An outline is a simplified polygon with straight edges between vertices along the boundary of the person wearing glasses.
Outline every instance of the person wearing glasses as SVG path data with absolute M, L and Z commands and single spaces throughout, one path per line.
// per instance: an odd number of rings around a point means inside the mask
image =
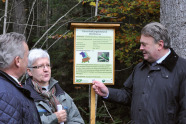
M 31 50 L 30 50 L 28 58 L 28 64 L 27 73 L 29 76 L 25 82 L 24 87 L 30 91 L 31 92 L 31 96 L 34 100 L 37 108 L 40 115 L 41 120 L 43 124 L 57 124 L 63 122 L 65 122 L 65 124 L 84 124 L 84 122 L 76 106 L 73 101 L 73 100 L 60 86 L 57 80 L 53 79 L 51 76 L 51 72 L 50 57 L 47 51 L 40 49 L 36 48 Z M 58 110 L 58 105 L 62 105 L 63 109 L 59 111 Z

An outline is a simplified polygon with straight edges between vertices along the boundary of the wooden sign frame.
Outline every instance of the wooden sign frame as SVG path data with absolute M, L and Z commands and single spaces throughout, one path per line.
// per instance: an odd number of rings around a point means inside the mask
M 98 48 L 109 49 L 107 48 L 112 49 L 112 72 L 113 77 L 112 78 L 112 82 L 110 83 L 105 82 L 101 81 L 105 84 L 110 85 L 114 85 L 114 80 L 115 62 L 115 28 L 116 28 L 120 27 L 120 23 L 96 23 L 98 22 L 90 23 L 73 22 L 71 23 L 70 24 L 70 28 L 73 29 L 74 29 L 74 57 L 73 76 L 73 83 L 76 84 L 92 84 L 92 82 L 86 83 L 88 82 L 82 83 L 77 83 L 75 80 L 75 75 L 76 67 L 75 69 L 76 64 L 76 60 L 78 60 L 76 54 L 77 54 L 77 50 L 76 48 L 78 44 L 79 45 L 78 47 L 80 51 L 79 53 L 78 54 L 82 55 L 82 63 L 84 58 L 88 57 L 88 55 L 83 53 L 84 52 L 86 52 L 87 48 L 86 51 L 83 46 L 89 47 L 89 51 L 93 50 L 92 54 L 93 53 L 96 51 L 91 49 L 97 49 L 101 50 Z M 91 85 L 91 97 L 90 120 L 90 124 L 95 124 L 96 122 L 96 107 L 95 109 L 96 101 L 96 95 Z M 97 44 L 93 42 L 96 42 L 101 43 L 99 42 L 100 40 L 102 44 L 106 44 L 106 46 L 100 45 L 95 46 Z M 83 41 L 89 42 L 89 41 L 95 45 L 90 45 L 86 43 L 83 43 Z M 77 44 L 77 33 L 79 36 L 79 43 Z M 108 58 L 105 58 L 107 59 L 103 61 L 107 62 L 102 64 L 108 64 Z M 99 40 L 93 38 L 91 38 L 95 36 L 97 39 L 97 36 L 102 36 L 98 38 Z M 112 32 L 111 35 L 112 35 L 110 40 L 109 34 L 110 36 L 110 32 Z M 109 52 L 107 50 L 106 54 L 107 56 Z M 85 73 L 81 70 L 80 70 L 80 73 Z M 105 51 L 104 50 L 101 52 L 105 54 Z M 110 48 L 110 42 L 111 43 L 112 48 Z M 81 49 L 82 47 L 84 51 L 81 51 Z M 99 63 L 99 58 L 97 57 L 98 58 L 97 60 Z M 83 68 L 87 68 L 84 66 L 82 66 Z M 98 66 L 98 67 L 102 68 L 104 67 Z M 89 59 L 85 60 L 88 62 L 87 60 L 91 60 Z M 80 65 L 80 68 L 78 69 L 81 69 L 81 67 Z M 101 58 L 100 60 L 102 61 Z M 102 55 L 101 57 L 103 57 Z M 92 71 L 94 71 L 93 69 Z M 80 32 L 77 32 L 78 31 Z M 83 38 L 85 39 L 82 39 Z
M 71 22 L 70 24 L 70 28 L 75 30 L 74 31 L 74 54 L 73 75 L 73 84 L 92 84 L 92 80 L 97 80 L 107 85 L 114 85 L 115 63 L 115 29 L 121 26 L 120 25 L 119 23 L 91 23 Z

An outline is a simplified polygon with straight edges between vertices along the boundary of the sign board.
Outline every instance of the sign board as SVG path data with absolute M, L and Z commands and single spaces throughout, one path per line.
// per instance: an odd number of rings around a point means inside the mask
M 88 84 L 92 83 L 93 79 L 104 83 L 113 84 L 114 82 L 114 61 L 115 55 L 114 57 L 115 48 L 115 44 L 114 40 L 115 30 L 113 29 L 94 29 L 90 28 L 84 29 L 80 28 L 76 28 L 75 30 L 75 34 L 74 45 L 75 45 L 74 50 L 74 84 L 84 84 L 88 83 Z
M 108 85 L 113 85 L 114 83 L 115 58 L 115 28 L 120 26 L 120 24 L 116 24 L 110 23 L 112 24 L 102 23 L 71 23 L 71 28 L 75 29 L 74 30 L 74 61 L 73 80 L 73 84 L 92 84 L 92 81 L 95 80 L 99 81 Z

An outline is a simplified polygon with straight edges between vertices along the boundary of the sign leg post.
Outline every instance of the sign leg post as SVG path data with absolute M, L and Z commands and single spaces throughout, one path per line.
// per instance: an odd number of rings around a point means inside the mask
M 91 85 L 91 114 L 90 112 L 91 117 L 90 122 L 91 120 L 90 124 L 95 124 L 96 116 L 96 107 L 95 109 L 96 104 L 95 100 L 96 96 L 95 92 L 92 87 Z

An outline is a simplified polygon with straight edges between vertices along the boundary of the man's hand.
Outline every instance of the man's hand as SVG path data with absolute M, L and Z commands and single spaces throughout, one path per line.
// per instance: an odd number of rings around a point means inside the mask
M 93 81 L 92 84 L 93 84 L 93 88 L 96 94 L 101 95 L 99 96 L 106 97 L 109 93 L 108 88 L 102 83 L 98 81 Z
M 58 123 L 65 122 L 67 119 L 67 115 L 65 110 L 61 110 L 57 112 L 55 112 L 55 113 L 57 117 L 58 121 Z

